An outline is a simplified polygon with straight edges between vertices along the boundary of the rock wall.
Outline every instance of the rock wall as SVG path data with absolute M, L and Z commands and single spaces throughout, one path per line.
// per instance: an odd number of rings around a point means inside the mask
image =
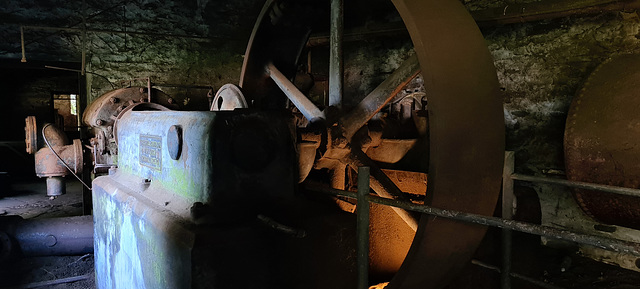
M 542 173 L 547 170 L 563 170 L 563 138 L 566 115 L 572 99 L 588 76 L 601 62 L 614 55 L 622 53 L 636 53 L 640 51 L 640 22 L 636 13 L 613 12 L 589 17 L 574 17 L 530 23 L 509 25 L 484 30 L 485 37 L 494 59 L 504 99 L 505 122 L 507 130 L 507 149 L 516 151 L 517 170 L 524 173 Z
M 88 93 L 88 103 L 108 90 L 129 85 L 146 85 L 146 80 L 135 83 L 135 79 L 151 77 L 153 83 L 183 102 L 189 103 L 192 109 L 206 104 L 207 87 L 219 88 L 223 84 L 231 82 L 237 83 L 244 51 L 254 20 L 262 5 L 261 1 L 245 0 L 224 2 L 203 0 L 181 1 L 161 1 L 153 0 L 131 1 L 94 1 L 90 0 L 74 3 L 56 0 L 28 1 L 10 1 L 0 9 L 0 16 L 6 16 L 7 22 L 0 24 L 0 38 L 6 40 L 0 44 L 0 58 L 20 59 L 20 24 L 29 23 L 24 29 L 26 57 L 28 61 L 64 61 L 81 64 L 82 52 L 86 53 L 86 62 Z M 84 35 L 81 29 L 86 22 L 87 31 Z M 60 27 L 71 28 L 66 30 L 55 29 Z M 74 65 L 73 69 L 79 69 L 81 65 Z

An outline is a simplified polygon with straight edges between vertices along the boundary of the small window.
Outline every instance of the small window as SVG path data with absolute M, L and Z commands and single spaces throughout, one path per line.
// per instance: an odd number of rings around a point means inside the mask
M 56 124 L 64 127 L 65 131 L 79 131 L 79 120 L 77 104 L 77 94 L 53 94 L 54 112 L 54 116 L 56 120 Z

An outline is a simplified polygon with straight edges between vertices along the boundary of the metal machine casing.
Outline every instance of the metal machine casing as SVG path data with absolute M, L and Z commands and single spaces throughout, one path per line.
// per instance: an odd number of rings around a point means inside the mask
M 246 256 L 246 260 L 231 261 L 227 253 L 239 244 L 234 239 L 258 243 L 261 230 L 254 230 L 258 235 L 247 236 L 247 227 L 252 227 L 262 201 L 283 198 L 292 195 L 296 177 L 293 145 L 287 116 L 278 113 L 226 112 L 131 111 L 117 122 L 118 155 L 118 168 L 110 170 L 110 175 L 96 178 L 93 183 L 93 206 L 94 210 L 96 279 L 97 288 L 204 288 L 224 283 L 224 275 L 238 268 L 219 266 L 214 262 L 236 262 L 248 266 L 263 259 Z

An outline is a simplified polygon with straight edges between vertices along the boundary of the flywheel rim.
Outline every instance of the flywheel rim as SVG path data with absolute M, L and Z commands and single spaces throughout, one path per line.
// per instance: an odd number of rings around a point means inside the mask
M 430 154 L 428 195 L 430 204 L 436 207 L 457 210 L 486 215 L 492 215 L 499 195 L 504 152 L 504 124 L 502 102 L 498 92 L 498 82 L 491 55 L 477 26 L 462 4 L 455 0 L 392 0 L 408 29 L 421 65 L 429 99 L 430 135 Z M 416 236 L 405 261 L 387 288 L 439 288 L 445 286 L 458 271 L 468 262 L 486 232 L 486 227 L 422 216 Z M 280 105 L 266 100 L 282 94 L 264 73 L 264 65 L 271 60 L 289 79 L 294 76 L 297 60 L 310 31 L 293 30 L 302 41 L 286 41 L 296 37 L 270 37 L 269 24 L 275 18 L 270 8 L 276 5 L 281 13 L 281 3 L 268 0 L 253 31 L 245 56 L 240 83 L 249 103 L 262 108 Z M 275 48 L 284 43 L 292 46 L 284 49 Z

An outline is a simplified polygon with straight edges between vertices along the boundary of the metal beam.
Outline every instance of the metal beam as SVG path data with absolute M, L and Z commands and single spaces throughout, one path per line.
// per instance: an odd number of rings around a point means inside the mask
M 381 169 L 359 149 L 352 149 L 350 154 L 346 159 L 347 163 L 354 168 L 365 166 L 370 168 L 371 177 L 370 178 L 370 186 L 375 192 L 377 194 L 382 197 L 408 202 L 409 200 L 405 195 Z M 418 220 L 409 212 L 403 209 L 396 207 L 391 207 L 395 212 L 414 232 L 417 231 L 418 225 Z
M 331 0 L 330 42 L 329 85 L 329 106 L 333 106 L 339 109 L 342 107 L 343 85 L 343 78 L 344 72 L 342 47 L 343 37 L 343 0 Z
M 562 179 L 556 179 L 544 177 L 531 176 L 519 174 L 512 174 L 511 177 L 514 180 L 532 182 L 550 184 L 560 185 L 570 187 L 590 190 L 594 190 L 628 196 L 636 197 L 640 197 L 640 190 L 636 189 L 606 185 L 596 184 L 585 182 L 573 181 Z
M 369 251 L 369 201 L 368 197 L 370 188 L 369 187 L 370 172 L 369 167 L 358 167 L 358 181 L 357 204 L 357 249 L 358 289 L 365 289 L 369 288 L 368 283 Z
M 416 55 L 413 55 L 406 60 L 387 78 L 370 93 L 351 111 L 344 117 L 339 120 L 342 127 L 344 137 L 349 140 L 363 126 L 379 111 L 387 104 L 391 101 L 396 94 L 412 79 L 420 72 L 420 64 Z
M 266 71 L 269 76 L 285 94 L 289 99 L 311 123 L 323 120 L 325 119 L 324 113 L 317 108 L 299 89 L 270 62 L 265 68 Z
M 489 226 L 543 236 L 592 246 L 610 251 L 629 254 L 640 257 L 640 244 L 637 243 L 590 235 L 572 232 L 551 227 L 511 220 L 507 220 L 499 218 L 468 213 L 452 210 L 440 209 L 425 205 L 420 205 L 371 195 L 369 198 L 370 202 L 395 207 L 439 217 L 486 226 Z M 322 187 L 311 187 L 306 187 L 311 191 L 357 199 L 357 194 L 352 192 Z

